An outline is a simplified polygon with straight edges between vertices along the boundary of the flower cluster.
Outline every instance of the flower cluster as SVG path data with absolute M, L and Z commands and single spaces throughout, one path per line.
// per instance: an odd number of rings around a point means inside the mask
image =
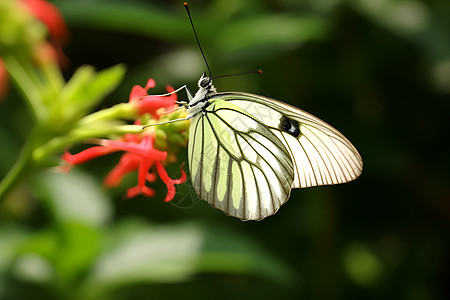
M 66 43 L 69 38 L 69 31 L 65 23 L 61 12 L 51 3 L 45 0 L 21 0 L 27 10 L 46 26 L 49 34 L 49 41 L 45 43 L 38 50 L 37 48 L 38 54 L 37 59 L 52 59 L 58 61 L 61 66 L 65 66 L 67 63 L 67 59 L 62 50 L 62 46 Z
M 26 56 L 30 55 L 33 60 L 38 63 L 45 63 L 49 61 L 56 61 L 63 66 L 67 64 L 67 59 L 62 50 L 62 46 L 69 38 L 69 31 L 59 10 L 52 4 L 45 0 L 19 0 L 21 1 L 2 2 L 0 6 L 0 33 L 3 37 L 0 41 L 0 48 L 4 49 L 0 52 L 0 56 L 9 52 L 15 52 L 19 55 Z M 0 100 L 4 97 L 7 92 L 9 84 L 7 74 L 6 67 L 1 57 L 0 58 Z M 13 14 L 8 12 L 20 10 L 24 13 Z M 44 38 L 48 31 L 48 40 Z
M 168 161 L 168 152 L 155 149 L 155 140 L 157 136 L 157 129 L 150 129 L 141 133 L 131 134 L 127 134 L 115 140 L 101 139 L 96 141 L 97 145 L 75 154 L 71 154 L 67 151 L 61 158 L 70 165 L 75 165 L 84 163 L 95 158 L 119 151 L 125 151 L 116 167 L 111 170 L 104 180 L 104 184 L 108 187 L 114 187 L 118 186 L 125 175 L 137 170 L 138 174 L 138 181 L 136 186 L 132 187 L 127 190 L 127 197 L 130 198 L 141 194 L 148 197 L 154 196 L 155 192 L 145 184 L 148 182 L 154 182 L 158 175 L 168 188 L 168 192 L 165 201 L 167 202 L 173 199 L 175 195 L 175 184 L 179 184 L 184 183 L 187 177 L 181 166 L 182 176 L 178 179 L 170 179 L 163 165 Z M 156 86 L 154 79 L 149 79 L 145 87 L 137 85 L 132 88 L 129 99 L 129 103 L 133 105 L 137 110 L 138 114 L 144 118 L 148 118 L 149 116 L 155 120 L 159 120 L 163 113 L 176 108 L 175 102 L 177 99 L 177 94 L 172 94 L 165 96 L 156 96 L 148 95 L 147 90 Z M 169 93 L 174 91 L 169 85 L 166 89 Z M 134 124 L 141 125 L 142 121 L 139 118 Z M 149 171 L 153 166 L 156 170 L 156 174 Z M 183 129 L 181 133 L 186 138 L 186 133 Z
M 81 66 L 67 82 L 60 69 L 67 61 L 62 51 L 62 45 L 69 39 L 69 33 L 61 14 L 55 6 L 46 0 L 0 0 L 0 98 L 7 93 L 8 77 L 24 98 L 34 123 L 20 155 L 13 166 L 0 182 L 0 201 L 5 198 L 30 171 L 38 167 L 55 165 L 55 157 L 73 145 L 94 140 L 94 146 L 75 154 L 65 152 L 62 157 L 64 169 L 68 170 L 71 166 L 81 164 L 95 158 L 119 151 L 124 152 L 117 166 L 113 168 L 103 182 L 109 187 L 116 187 L 128 173 L 137 171 L 138 176 L 137 185 L 127 190 L 127 197 L 134 197 L 138 195 L 153 196 L 155 192 L 146 185 L 153 182 L 159 177 L 166 185 L 168 189 L 166 201 L 170 201 L 175 196 L 175 185 L 186 181 L 186 175 L 183 170 L 180 179 L 171 179 L 164 168 L 167 164 L 176 161 L 176 152 L 187 144 L 188 132 L 188 122 L 180 122 L 157 126 L 142 130 L 142 126 L 154 122 L 183 117 L 185 113 L 176 109 L 177 96 L 172 87 L 167 87 L 167 95 L 148 95 L 148 90 L 155 87 L 155 81 L 151 78 L 144 87 L 135 85 L 130 93 L 129 101 L 95 111 L 106 95 L 115 89 L 121 82 L 125 74 L 125 67 L 121 64 L 98 72 L 91 66 Z

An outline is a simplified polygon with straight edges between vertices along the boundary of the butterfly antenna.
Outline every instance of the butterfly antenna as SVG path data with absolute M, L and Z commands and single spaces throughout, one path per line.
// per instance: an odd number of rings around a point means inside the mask
M 191 16 L 187 2 L 186 3 L 185 1 L 184 6 L 187 12 L 195 37 L 197 43 L 208 70 L 210 81 L 212 78 L 212 76 L 211 71 L 205 56 L 195 29 Z
M 257 70 L 253 70 L 241 72 L 229 74 L 221 75 L 213 77 L 212 79 L 220 78 L 225 77 L 235 76 L 248 74 L 252 73 L 263 74 L 263 71 L 260 69 L 255 69 Z

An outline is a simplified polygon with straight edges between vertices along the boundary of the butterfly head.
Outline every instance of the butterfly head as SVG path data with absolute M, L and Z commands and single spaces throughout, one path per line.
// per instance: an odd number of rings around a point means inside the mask
M 198 85 L 199 89 L 203 89 L 209 91 L 214 91 L 215 89 L 213 85 L 212 84 L 212 80 L 211 78 L 206 76 L 206 73 L 203 73 L 201 77 L 198 82 Z
M 187 110 L 188 114 L 188 118 L 190 118 L 201 112 L 203 108 L 209 105 L 208 99 L 212 93 L 216 93 L 216 90 L 212 84 L 212 80 L 209 76 L 208 78 L 204 72 L 198 82 L 198 86 L 199 88 L 195 95 L 190 99 Z

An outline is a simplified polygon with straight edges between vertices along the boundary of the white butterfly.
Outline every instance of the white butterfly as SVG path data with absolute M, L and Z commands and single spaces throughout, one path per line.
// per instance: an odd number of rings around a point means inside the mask
M 194 188 L 199 197 L 229 215 L 245 220 L 260 220 L 275 213 L 288 200 L 291 189 L 343 183 L 354 180 L 361 174 L 363 165 L 361 157 L 353 145 L 338 131 L 318 118 L 302 110 L 279 101 L 250 93 L 236 92 L 216 92 L 211 79 L 203 74 L 198 83 L 199 89 L 194 97 L 185 85 L 178 90 L 185 89 L 189 100 L 187 104 L 187 118 L 168 121 L 191 120 L 188 150 L 189 167 Z
M 198 80 L 198 92 L 193 96 L 185 85 L 172 93 L 185 89 L 189 102 L 183 104 L 186 108 L 188 116 L 182 119 L 172 120 L 166 123 L 191 119 L 188 149 L 188 159 L 192 182 L 198 196 L 205 201 L 229 215 L 245 220 L 260 220 L 275 213 L 289 198 L 291 189 L 343 183 L 354 180 L 361 174 L 363 165 L 361 157 L 353 145 L 339 132 L 331 126 L 314 116 L 300 109 L 270 98 L 244 92 L 217 92 L 212 83 L 211 72 L 199 42 L 198 44 L 209 72 L 209 78 L 204 75 Z M 197 42 L 198 38 L 189 11 L 187 3 L 184 2 Z

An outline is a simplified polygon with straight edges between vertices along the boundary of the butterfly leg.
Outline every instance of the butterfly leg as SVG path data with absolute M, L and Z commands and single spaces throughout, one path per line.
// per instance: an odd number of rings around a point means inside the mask
M 170 92 L 163 94 L 156 95 L 152 95 L 150 96 L 155 96 L 159 97 L 164 96 L 169 96 L 173 94 L 177 93 L 185 88 L 188 92 L 189 90 L 187 86 L 185 85 L 184 85 L 179 88 L 171 92 Z M 190 93 L 189 91 L 188 97 L 189 97 Z M 144 96 L 145 97 L 140 97 L 142 98 L 146 97 Z
M 179 106 L 178 108 L 168 111 L 167 111 L 160 113 L 161 115 L 170 114 L 181 109 L 185 109 L 187 107 L 184 105 L 187 105 L 186 102 L 179 102 L 177 101 L 174 103 L 181 104 L 184 106 Z
M 184 121 L 188 120 L 192 118 L 192 116 L 186 116 L 188 117 L 178 119 L 170 120 L 165 122 L 159 123 L 149 124 L 142 127 L 142 131 L 143 130 L 149 127 L 154 126 L 161 125 L 165 124 L 172 123 L 180 121 Z
M 189 101 L 176 101 L 177 104 L 180 104 L 184 106 L 187 106 L 187 102 L 188 104 L 191 99 L 192 101 L 193 96 L 190 90 L 187 86 L 188 85 L 184 85 L 179 88 L 171 92 L 165 93 L 166 94 L 154 95 L 151 96 L 168 96 L 177 93 L 182 90 L 185 89 L 188 100 Z M 142 96 L 141 98 L 143 98 Z

